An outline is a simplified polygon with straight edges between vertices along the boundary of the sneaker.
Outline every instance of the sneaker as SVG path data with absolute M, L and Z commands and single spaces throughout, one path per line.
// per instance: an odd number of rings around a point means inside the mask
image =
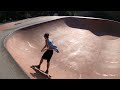
M 36 68 L 40 69 L 40 65 L 37 65 Z
M 45 73 L 48 74 L 48 70 L 46 70 Z

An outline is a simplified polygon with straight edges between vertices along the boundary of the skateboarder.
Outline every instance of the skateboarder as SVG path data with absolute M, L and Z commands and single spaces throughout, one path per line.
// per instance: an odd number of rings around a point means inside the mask
M 56 45 L 55 45 L 51 39 L 49 39 L 49 33 L 45 33 L 44 35 L 45 41 L 45 45 L 41 51 L 42 52 L 46 50 L 46 51 L 43 55 L 40 61 L 39 65 L 35 66 L 39 69 L 40 69 L 40 67 L 43 61 L 43 59 L 46 59 L 47 61 L 47 70 L 44 72 L 48 74 L 49 70 L 50 62 L 50 60 L 53 54 L 53 50 L 57 52 L 58 54 L 59 52 L 59 50 L 58 50 Z M 46 49 L 45 50 L 45 48 L 46 48 Z

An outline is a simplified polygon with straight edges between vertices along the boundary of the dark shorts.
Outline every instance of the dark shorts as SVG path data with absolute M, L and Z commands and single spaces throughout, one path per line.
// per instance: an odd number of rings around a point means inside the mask
M 48 50 L 43 54 L 42 58 L 47 60 L 47 62 L 49 62 L 53 54 L 53 50 Z

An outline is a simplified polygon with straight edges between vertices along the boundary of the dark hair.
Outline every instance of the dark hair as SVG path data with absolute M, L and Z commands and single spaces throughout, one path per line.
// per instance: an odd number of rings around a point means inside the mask
M 45 32 L 44 37 L 48 38 L 49 37 L 49 33 L 46 33 Z

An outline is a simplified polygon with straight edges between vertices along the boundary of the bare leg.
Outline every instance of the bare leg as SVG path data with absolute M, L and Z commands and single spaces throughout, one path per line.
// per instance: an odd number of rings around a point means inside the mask
M 43 61 L 43 58 L 41 58 L 39 65 L 35 66 L 39 69 L 40 69 L 40 67 Z
M 49 70 L 50 62 L 47 62 L 47 72 Z
M 43 58 L 41 58 L 39 65 L 40 67 L 43 61 Z
M 47 69 L 45 73 L 48 73 L 50 65 L 50 62 L 47 62 Z

